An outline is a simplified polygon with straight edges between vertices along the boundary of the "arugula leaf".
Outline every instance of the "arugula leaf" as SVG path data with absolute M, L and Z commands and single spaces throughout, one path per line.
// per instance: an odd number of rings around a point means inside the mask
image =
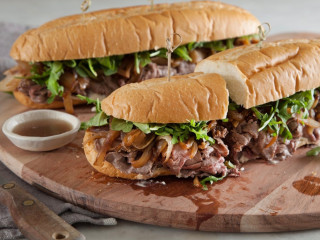
M 207 123 L 206 121 L 202 121 L 196 122 L 195 120 L 191 120 L 189 123 L 175 124 L 171 123 L 167 124 L 145 123 L 140 123 L 132 122 L 121 119 L 113 118 L 111 122 L 111 129 L 117 131 L 130 132 L 134 126 L 136 127 L 146 134 L 148 134 L 152 132 L 160 136 L 171 135 L 173 144 L 177 143 L 180 141 L 186 141 L 191 135 L 195 136 L 197 140 L 207 141 L 211 144 L 215 144 L 215 140 L 212 137 L 208 136 Z M 93 126 L 102 126 L 108 124 L 108 116 L 102 111 L 101 106 L 99 99 L 95 100 L 85 96 L 77 95 L 77 97 L 88 102 L 88 104 L 94 104 L 96 107 L 96 115 L 87 122 L 82 124 L 82 129 L 87 128 Z
M 92 74 L 93 74 L 96 78 L 97 76 L 98 75 L 93 66 L 93 60 L 91 59 L 89 59 L 87 60 L 89 68 Z
M 204 42 L 192 42 L 188 44 L 187 43 L 187 47 L 188 51 L 191 51 L 197 48 L 200 48 L 204 46 Z
M 234 169 L 237 167 L 229 161 L 225 161 L 225 165 L 226 165 L 228 169 Z
M 101 107 L 101 103 L 99 99 L 97 99 L 95 100 L 85 96 L 79 95 L 77 95 L 78 98 L 82 100 L 87 101 L 88 104 L 94 104 L 96 108 L 96 115 L 86 122 L 82 122 L 81 125 L 81 130 L 84 130 L 90 127 L 95 126 L 103 126 L 108 124 L 109 117 L 102 111 Z
M 118 72 L 118 68 L 124 56 L 122 55 L 119 55 L 115 56 L 110 56 L 96 59 L 97 61 L 101 66 L 100 66 L 103 70 L 105 76 L 109 76 L 114 74 Z
M 186 46 L 185 45 L 183 46 L 179 46 L 179 47 L 175 49 L 173 53 L 178 56 L 182 58 L 183 60 L 188 61 L 192 61 L 192 59 L 189 55 L 189 53 Z
M 208 190 L 207 183 L 210 183 L 211 185 L 215 182 L 219 181 L 225 178 L 228 175 L 225 175 L 221 177 L 209 176 L 201 180 L 200 183 L 202 185 L 202 189 L 204 190 Z
M 299 92 L 289 97 L 281 99 L 277 101 L 270 103 L 265 104 L 260 106 L 251 108 L 251 109 L 255 114 L 257 118 L 261 121 L 259 131 L 264 130 L 268 128 L 273 131 L 272 135 L 275 136 L 280 135 L 285 139 L 292 139 L 292 135 L 286 123 L 291 118 L 293 114 L 302 113 L 302 118 L 306 119 L 309 115 L 309 111 L 312 106 L 314 102 L 314 90 L 307 90 L 309 91 Z M 271 110 L 269 112 L 265 112 L 266 108 Z
M 146 134 L 152 133 L 151 132 L 151 130 L 149 124 L 145 123 L 132 123 L 143 132 Z
M 134 53 L 135 63 L 135 68 L 137 73 L 139 74 L 140 72 L 140 66 L 143 67 L 144 67 L 148 64 L 151 63 L 150 54 L 149 52 L 142 52 L 138 53 Z
M 111 122 L 111 129 L 117 131 L 122 131 L 126 133 L 131 131 L 133 127 L 133 123 L 132 122 L 121 119 L 113 118 Z
M 96 113 L 98 113 L 102 111 L 101 107 L 101 103 L 99 99 L 98 98 L 95 100 L 85 96 L 83 96 L 79 94 L 78 93 L 77 97 L 82 100 L 85 101 L 87 101 L 88 104 L 94 104 L 96 107 Z
M 45 82 L 49 91 L 51 92 L 51 95 L 48 100 L 48 103 L 52 103 L 54 99 L 57 95 L 62 96 L 64 90 L 63 86 L 59 85 L 58 81 L 63 72 L 64 72 L 63 65 L 61 62 L 53 62 L 51 63 L 47 63 L 51 70 L 50 73 L 49 77 Z
M 65 66 L 72 68 L 75 68 L 77 64 L 78 63 L 74 60 L 66 60 L 63 62 Z
M 82 77 L 89 77 L 95 79 L 96 79 L 96 74 L 97 74 L 94 70 L 92 61 L 89 61 L 90 59 L 86 60 L 80 60 L 80 61 L 75 69 L 78 74 Z M 93 73 L 92 71 L 93 69 Z
M 167 50 L 163 48 L 160 49 L 156 51 L 152 52 L 151 52 L 149 56 L 151 57 L 149 58 L 154 57 L 158 57 L 167 58 Z
M 229 49 L 234 48 L 234 43 L 233 45 L 234 39 L 227 39 L 226 42 L 226 48 Z
M 204 43 L 203 47 L 208 48 L 209 48 L 214 51 L 217 52 L 219 52 L 227 49 L 228 48 L 224 45 L 223 41 L 215 41 L 213 42 L 208 42 Z
M 228 110 L 236 110 L 240 108 L 240 106 L 230 100 L 229 103 L 230 101 L 228 108 Z
M 111 56 L 99 58 L 94 58 L 77 60 L 51 61 L 36 63 L 30 62 L 31 68 L 31 76 L 27 77 L 41 86 L 46 86 L 51 93 L 51 96 L 47 102 L 52 102 L 57 95 L 62 96 L 64 90 L 62 86 L 59 85 L 58 81 L 65 68 L 71 68 L 75 70 L 78 75 L 84 78 L 87 77 L 96 79 L 100 70 L 105 76 L 109 76 L 116 74 L 124 56 L 125 55 L 117 55 L 115 56 Z M 220 51 L 233 46 L 234 39 L 227 39 L 225 47 L 224 41 L 219 40 L 210 42 L 194 42 L 178 47 L 174 52 L 173 56 L 180 57 L 187 61 L 191 61 L 191 58 L 188 53 L 196 48 L 209 48 L 215 51 Z M 158 57 L 167 58 L 166 54 L 167 50 L 164 48 L 160 48 L 162 49 L 140 52 L 132 54 L 126 54 L 133 56 L 135 60 L 135 68 L 138 74 L 140 72 L 140 66 L 144 67 L 151 62 L 151 57 Z M 244 36 L 249 37 L 251 36 Z
M 108 124 L 108 116 L 102 111 L 98 113 L 88 121 L 86 122 L 82 122 L 81 125 L 81 130 L 84 130 L 90 127 L 97 126 L 103 126 Z
M 315 156 L 319 155 L 320 151 L 320 147 L 316 147 L 310 150 L 305 154 L 308 156 Z

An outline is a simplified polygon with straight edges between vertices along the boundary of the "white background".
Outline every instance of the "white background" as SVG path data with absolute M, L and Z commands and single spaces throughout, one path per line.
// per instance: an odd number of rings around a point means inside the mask
M 234 239 L 238 240 L 261 239 L 288 239 L 292 240 L 311 239 L 320 239 L 320 230 L 305 231 L 286 233 L 237 234 L 217 233 L 200 232 L 158 227 L 135 223 L 119 220 L 119 225 L 112 227 L 107 227 L 95 226 L 87 224 L 79 224 L 75 226 L 86 236 L 88 240 L 113 239 L 123 239 L 156 240 L 160 239 L 181 240 L 179 239 L 188 240 L 192 239 L 205 240 Z M 269 22 L 272 28 L 271 34 L 287 32 L 316 32 L 320 33 L 320 0 L 270 0 L 266 1 L 256 0 L 225 0 L 224 2 L 234 4 L 246 9 L 253 13 L 262 22 Z M 36 26 L 58 17 L 80 12 L 80 5 L 83 0 L 0 0 L 0 21 L 4 21 L 31 25 Z M 92 0 L 91 11 L 106 8 L 126 6 L 141 4 L 149 4 L 148 0 Z M 178 2 L 176 1 L 155 0 L 155 3 L 168 2 Z

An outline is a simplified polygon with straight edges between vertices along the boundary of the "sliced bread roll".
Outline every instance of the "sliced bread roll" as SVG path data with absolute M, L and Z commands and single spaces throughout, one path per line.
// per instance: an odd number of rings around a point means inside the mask
M 204 1 L 194 1 L 169 4 L 157 4 L 151 9 L 150 5 L 139 6 L 115 9 L 110 9 L 63 17 L 49 22 L 35 29 L 30 30 L 19 37 L 13 45 L 10 54 L 13 59 L 31 62 L 50 61 L 93 58 L 125 54 L 166 47 L 166 38 L 174 33 L 179 33 L 182 38 L 182 44 L 193 42 L 218 40 L 237 37 L 256 33 L 260 22 L 246 10 L 230 5 L 218 2 Z
M 294 39 L 282 41 L 265 43 L 258 45 L 243 46 L 216 54 L 200 62 L 196 67 L 195 72 L 215 73 L 219 74 L 226 80 L 228 89 L 230 93 L 230 98 L 238 104 L 247 108 L 278 100 L 282 98 L 290 96 L 299 91 L 309 90 L 320 86 L 320 40 Z
M 102 110 L 108 115 L 129 121 L 143 123 L 184 123 L 193 120 L 197 121 L 222 119 L 226 117 L 228 106 L 228 93 L 224 79 L 220 76 L 216 74 L 193 73 L 181 76 L 173 76 L 169 82 L 167 78 L 152 79 L 137 83 L 128 84 L 120 88 L 115 91 L 102 101 Z

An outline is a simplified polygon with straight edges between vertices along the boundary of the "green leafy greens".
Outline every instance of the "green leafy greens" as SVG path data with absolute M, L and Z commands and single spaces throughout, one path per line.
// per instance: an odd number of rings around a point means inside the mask
M 81 123 L 81 130 L 84 130 L 90 127 L 97 126 L 103 126 L 108 124 L 109 117 L 102 111 L 101 107 L 101 103 L 99 99 L 95 100 L 81 95 L 78 95 L 76 96 L 82 100 L 87 101 L 88 104 L 94 104 L 96 109 L 96 113 L 94 117 L 92 117 L 89 121 Z
M 42 86 L 47 86 L 47 87 L 51 94 L 48 100 L 48 104 L 52 102 L 56 96 L 62 96 L 65 88 L 59 84 L 59 78 L 64 72 L 66 68 L 73 68 L 80 77 L 88 77 L 93 79 L 97 78 L 100 72 L 106 76 L 110 76 L 118 72 L 118 69 L 122 62 L 124 55 L 116 55 L 107 57 L 76 60 L 52 61 L 42 62 L 42 64 L 36 63 L 32 63 L 31 75 L 27 78 Z M 238 39 L 234 38 L 223 41 L 221 40 L 209 42 L 194 42 L 180 46 L 173 51 L 173 57 L 181 58 L 186 61 L 191 61 L 190 52 L 196 48 L 208 48 L 216 52 L 222 51 L 234 47 L 234 43 Z M 167 58 L 166 54 L 167 50 L 162 48 L 157 50 L 153 50 L 128 54 L 134 56 L 135 69 L 137 73 L 140 73 L 140 68 L 145 66 L 150 63 L 152 57 L 156 57 Z M 250 35 L 239 38 L 250 40 L 254 38 L 257 38 L 256 35 Z
M 275 136 L 281 135 L 285 139 L 292 139 L 292 135 L 286 123 L 291 118 L 293 114 L 299 114 L 303 120 L 309 117 L 309 111 L 312 106 L 314 102 L 314 90 L 308 90 L 310 91 L 299 92 L 289 97 L 281 99 L 275 102 L 269 103 L 256 107 L 251 108 L 255 115 L 261 122 L 260 126 L 259 131 L 264 130 L 268 128 L 272 131 L 272 135 Z M 262 113 L 261 109 L 270 109 L 270 112 Z
M 174 144 L 180 142 L 186 141 L 191 135 L 195 136 L 197 140 L 201 140 L 209 142 L 210 144 L 214 144 L 214 139 L 208 135 L 207 122 L 203 121 L 196 122 L 193 120 L 187 123 L 176 124 L 168 123 L 170 124 L 139 123 L 135 123 L 128 121 L 120 119 L 113 118 L 111 125 L 111 129 L 119 131 L 127 132 L 131 131 L 134 126 L 138 128 L 143 132 L 147 134 L 152 132 L 158 135 L 163 136 L 168 135 L 172 136 L 172 143 Z
M 137 123 L 128 121 L 122 119 L 112 118 L 110 126 L 112 130 L 118 131 L 129 132 L 135 127 L 139 129 L 146 134 L 153 133 L 157 135 L 163 136 L 168 135 L 172 136 L 172 143 L 174 144 L 180 142 L 187 141 L 190 135 L 194 135 L 197 140 L 201 140 L 209 142 L 210 144 L 214 144 L 214 139 L 208 135 L 207 121 L 201 121 L 197 122 L 193 120 L 187 123 L 177 124 L 168 123 L 170 124 L 141 123 Z M 96 107 L 96 115 L 88 121 L 81 124 L 81 129 L 86 129 L 90 127 L 97 126 L 103 126 L 108 124 L 109 117 L 103 112 L 101 108 L 101 104 L 99 100 L 94 100 L 85 96 L 77 95 L 80 99 L 88 102 L 88 104 L 94 104 Z
M 51 94 L 47 102 L 51 104 L 56 96 L 62 96 L 64 91 L 64 87 L 60 85 L 58 81 L 66 68 L 74 68 L 77 73 L 82 77 L 89 77 L 94 79 L 97 78 L 97 71 L 102 70 L 105 75 L 108 76 L 118 71 L 118 67 L 123 56 L 114 56 L 108 57 L 91 59 L 77 60 L 55 61 L 42 62 L 42 65 L 36 63 L 32 63 L 31 74 L 28 78 L 32 80 L 38 84 L 42 86 L 47 86 L 47 87 Z
M 202 185 L 202 189 L 204 190 L 208 190 L 207 183 L 210 183 L 211 185 L 215 182 L 219 181 L 225 178 L 228 175 L 225 175 L 221 177 L 209 176 L 201 180 L 200 183 Z
M 319 155 L 320 151 L 320 147 L 316 147 L 310 150 L 305 154 L 308 156 L 315 156 Z

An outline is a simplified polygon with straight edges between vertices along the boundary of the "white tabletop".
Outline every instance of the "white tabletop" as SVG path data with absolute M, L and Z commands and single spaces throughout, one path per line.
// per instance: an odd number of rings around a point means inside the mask
M 75 227 L 84 234 L 88 240 L 113 239 L 118 239 L 131 240 L 135 239 L 144 240 L 158 240 L 162 239 L 179 240 L 181 239 L 186 240 L 194 239 L 205 240 L 233 239 L 240 240 L 244 239 L 248 240 L 253 239 L 288 239 L 292 240 L 311 239 L 319 239 L 320 235 L 320 230 L 316 230 L 284 233 L 261 233 L 257 234 L 221 233 L 214 233 L 191 231 L 159 227 L 119 220 L 118 225 L 111 227 L 94 226 L 87 224 L 79 224 Z M 223 0 L 222 2 L 234 4 L 246 9 L 253 13 L 262 22 L 269 22 L 272 27 L 271 34 L 287 32 L 320 32 L 320 0 L 270 0 L 266 1 L 252 0 Z M 80 11 L 81 0 L 0 0 L 0 21 L 4 21 L 31 25 L 36 26 L 58 17 L 81 12 Z M 106 8 L 126 6 L 150 3 L 146 0 L 92 0 L 92 5 L 90 10 L 96 10 Z M 173 0 L 155 0 L 155 3 L 166 2 L 178 2 Z

